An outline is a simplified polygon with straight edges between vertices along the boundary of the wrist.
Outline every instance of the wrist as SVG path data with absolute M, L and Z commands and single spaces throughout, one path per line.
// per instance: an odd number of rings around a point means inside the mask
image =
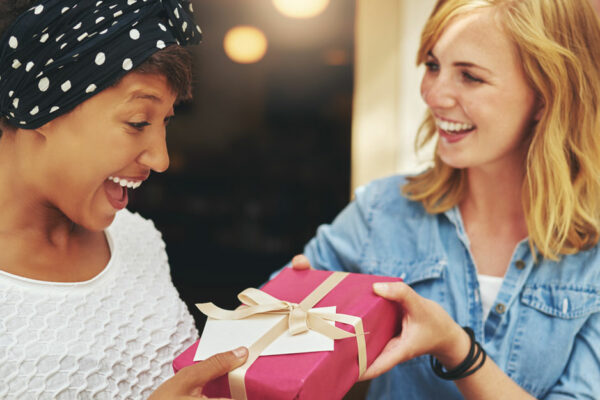
M 453 369 L 464 361 L 469 352 L 471 347 L 471 340 L 467 332 L 456 323 L 449 334 L 449 337 L 445 345 L 437 352 L 432 354 L 446 369 Z
M 443 365 L 441 361 L 432 355 L 430 357 L 430 364 L 433 371 L 438 377 L 447 380 L 457 380 L 465 378 L 475 373 L 484 365 L 486 358 L 486 352 L 475 339 L 475 335 L 472 329 L 468 327 L 463 328 L 469 339 L 470 344 L 468 352 L 465 358 L 456 366 L 449 368 Z M 447 356 L 442 356 L 446 365 L 454 365 L 458 351 L 452 351 Z

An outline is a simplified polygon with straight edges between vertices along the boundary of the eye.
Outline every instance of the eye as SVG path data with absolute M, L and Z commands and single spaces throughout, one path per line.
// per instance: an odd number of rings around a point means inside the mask
M 132 127 L 139 131 L 142 131 L 144 127 L 148 126 L 151 124 L 145 121 L 141 121 L 143 122 L 128 122 L 127 124 Z
M 463 71 L 462 74 L 464 79 L 469 82 L 483 83 L 484 81 L 481 79 L 473 75 L 466 71 Z
M 428 71 L 430 71 L 434 72 L 439 70 L 439 66 L 436 62 L 432 61 L 429 61 L 425 63 L 425 65 Z

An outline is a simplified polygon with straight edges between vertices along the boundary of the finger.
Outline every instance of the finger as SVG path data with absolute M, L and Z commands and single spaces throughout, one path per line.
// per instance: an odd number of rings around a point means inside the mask
M 386 345 L 380 354 L 367 369 L 363 375 L 361 376 L 359 380 L 367 380 L 372 379 L 388 371 L 396 365 L 404 361 L 406 357 L 405 353 L 406 353 L 403 343 L 399 337 L 393 337 Z
M 310 262 L 307 257 L 302 254 L 300 254 L 295 256 L 292 260 L 292 268 L 296 270 L 299 270 L 312 269 Z
M 225 374 L 234 369 L 242 365 L 246 360 L 248 355 L 248 351 L 246 347 L 241 347 L 232 351 L 217 354 L 205 360 L 181 369 L 177 375 L 182 374 L 182 387 L 187 388 L 188 392 L 197 387 L 201 386 L 214 379 Z
M 373 291 L 378 295 L 384 298 L 398 302 L 402 304 L 409 302 L 413 297 L 415 293 L 413 289 L 410 286 L 403 282 L 381 282 L 373 284 Z

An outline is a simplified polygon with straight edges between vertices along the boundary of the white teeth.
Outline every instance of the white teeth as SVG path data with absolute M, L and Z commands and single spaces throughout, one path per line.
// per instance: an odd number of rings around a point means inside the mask
M 470 130 L 474 128 L 475 126 L 470 124 L 464 123 L 455 123 L 441 120 L 437 119 L 436 122 L 437 126 L 441 129 L 448 132 L 457 132 L 461 131 Z
M 131 181 L 121 178 L 111 176 L 107 178 L 109 180 L 120 185 L 120 186 L 129 188 L 134 189 L 138 188 L 142 183 L 142 181 Z

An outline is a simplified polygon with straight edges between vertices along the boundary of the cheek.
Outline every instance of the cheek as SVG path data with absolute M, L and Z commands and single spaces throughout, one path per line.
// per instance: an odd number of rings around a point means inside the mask
M 504 108 L 506 110 L 505 117 L 500 121 L 505 128 L 505 129 L 513 132 L 515 136 L 523 136 L 531 127 L 535 117 L 535 110 L 533 98 L 529 97 L 527 93 L 523 93 L 523 97 L 507 100 L 506 105 Z
M 504 109 L 498 101 L 497 95 L 492 94 L 478 93 L 476 94 L 464 95 L 460 96 L 459 101 L 463 111 L 468 119 L 477 125 L 478 128 L 492 129 L 499 128 L 507 118 L 506 114 L 499 111 Z
M 420 88 L 420 93 L 421 97 L 426 104 L 428 100 L 426 100 L 431 84 L 430 85 L 430 80 L 428 79 L 426 74 L 425 74 L 421 81 Z

